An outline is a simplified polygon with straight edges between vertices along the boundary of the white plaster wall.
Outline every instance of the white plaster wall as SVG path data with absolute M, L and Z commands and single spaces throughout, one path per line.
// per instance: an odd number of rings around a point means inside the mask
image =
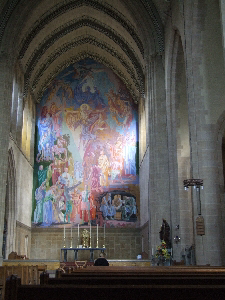
M 9 141 L 9 148 L 12 148 L 15 162 L 16 176 L 16 220 L 27 226 L 31 227 L 32 200 L 33 177 L 33 168 L 23 154 L 19 148 L 11 138 Z

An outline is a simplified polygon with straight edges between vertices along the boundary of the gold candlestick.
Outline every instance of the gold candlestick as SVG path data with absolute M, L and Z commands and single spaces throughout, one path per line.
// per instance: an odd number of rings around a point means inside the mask
M 79 223 L 78 226 L 78 239 L 77 248 L 79 248 L 80 241 L 79 240 Z
M 98 248 L 98 223 L 97 226 L 97 243 L 96 248 Z
M 89 248 L 93 248 L 91 246 L 91 221 L 90 223 L 90 244 Z
M 70 237 L 71 241 L 71 243 L 70 248 L 74 248 L 72 246 L 72 242 L 73 238 L 71 235 L 71 239 Z

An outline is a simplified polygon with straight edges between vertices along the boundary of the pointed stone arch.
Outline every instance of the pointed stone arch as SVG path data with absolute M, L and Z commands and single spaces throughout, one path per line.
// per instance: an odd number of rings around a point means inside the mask
M 12 148 L 11 147 L 8 151 L 8 162 L 7 183 L 6 188 L 5 209 L 5 213 L 6 233 L 7 231 L 6 237 L 5 256 L 6 260 L 10 252 L 15 251 L 16 231 L 16 173 L 14 155 Z

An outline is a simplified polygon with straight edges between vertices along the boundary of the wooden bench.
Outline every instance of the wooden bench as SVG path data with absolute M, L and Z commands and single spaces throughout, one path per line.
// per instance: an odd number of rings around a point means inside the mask
M 33 300 L 50 300 L 48 299 L 60 300 L 65 298 L 72 299 L 94 299 L 103 300 L 127 299 L 134 300 L 141 299 L 183 299 L 203 299 L 207 300 L 218 299 L 223 299 L 225 290 L 225 286 L 211 285 L 188 285 L 184 284 L 180 285 L 177 284 L 171 285 L 165 283 L 161 285 L 159 284 L 155 284 L 145 285 L 147 284 L 137 285 L 122 284 L 114 286 L 107 284 L 102 285 L 90 284 L 70 284 L 48 285 L 50 284 L 40 285 L 21 285 L 19 281 L 14 279 L 13 282 L 15 286 L 7 285 L 7 292 L 5 300 L 22 300 L 26 299 Z
M 18 265 L 14 266 L 0 266 L 0 287 L 1 291 L 2 299 L 4 299 L 5 289 L 5 283 L 7 278 L 12 275 L 16 275 L 20 278 L 21 282 L 21 284 L 27 285 L 32 284 L 30 285 L 35 285 L 40 284 L 40 272 L 42 272 L 47 269 L 45 269 L 42 265 L 41 269 L 39 266 L 23 266 Z
M 152 267 L 148 268 L 128 267 L 94 267 L 92 268 L 77 270 L 70 273 L 57 273 L 57 278 L 49 278 L 48 283 L 49 285 L 70 284 L 94 284 L 99 285 L 106 284 L 117 285 L 121 284 L 126 285 L 141 285 L 158 284 L 162 285 L 164 282 L 171 285 L 180 284 L 178 285 L 188 284 L 195 285 L 199 284 L 203 285 L 208 283 L 216 285 L 225 285 L 225 268 L 192 268 Z
M 7 282 L 9 295 L 7 294 L 5 300 L 14 300 L 11 290 L 16 292 L 17 300 L 26 298 L 31 300 L 38 299 L 52 299 L 57 300 L 66 297 L 73 297 L 86 299 L 113 299 L 117 298 L 134 299 L 157 299 L 161 298 L 170 299 L 176 298 L 185 299 L 195 299 L 204 297 L 204 299 L 222 299 L 225 291 L 225 268 L 209 267 L 207 268 L 203 267 L 199 268 L 193 267 L 153 267 L 149 268 L 127 267 L 90 267 L 92 268 L 79 269 L 69 274 L 60 274 L 61 278 L 50 278 L 46 272 L 42 274 L 42 285 L 38 286 L 30 285 L 23 285 L 14 279 Z

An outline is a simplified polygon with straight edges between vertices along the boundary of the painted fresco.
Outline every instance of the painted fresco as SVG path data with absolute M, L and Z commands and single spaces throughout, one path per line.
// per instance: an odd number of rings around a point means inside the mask
M 111 70 L 91 59 L 86 59 L 68 67 L 55 78 L 44 93 L 41 103 L 37 105 L 35 162 L 34 171 L 33 206 L 32 222 L 34 226 L 58 226 L 62 224 L 100 225 L 107 224 L 115 227 L 128 225 L 137 222 L 138 151 L 138 119 L 137 106 L 133 102 L 130 94 L 124 84 Z

